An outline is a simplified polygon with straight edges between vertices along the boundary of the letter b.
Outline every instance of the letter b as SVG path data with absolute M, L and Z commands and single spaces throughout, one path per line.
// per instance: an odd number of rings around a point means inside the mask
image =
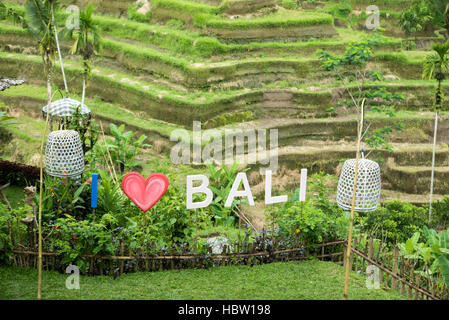
M 208 178 L 204 175 L 195 175 L 187 177 L 187 199 L 186 203 L 187 209 L 193 209 L 204 208 L 208 206 L 212 202 L 213 198 L 212 191 L 208 188 L 209 182 Z M 206 200 L 199 202 L 193 202 L 193 193 L 202 193 L 206 194 Z M 193 187 L 193 181 L 201 181 L 201 185 L 198 187 Z

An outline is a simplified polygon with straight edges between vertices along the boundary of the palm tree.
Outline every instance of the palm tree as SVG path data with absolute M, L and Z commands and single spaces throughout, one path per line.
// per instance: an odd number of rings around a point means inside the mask
M 28 0 L 25 6 L 25 16 L 26 26 L 33 36 L 38 40 L 39 48 L 42 58 L 43 68 L 47 76 L 47 82 L 48 106 L 50 106 L 52 99 L 52 88 L 51 84 L 52 78 L 52 63 L 54 56 L 58 51 L 58 47 L 55 24 L 54 11 L 58 4 L 56 0 Z M 45 138 L 47 134 L 47 130 L 49 119 L 50 110 L 48 110 L 46 118 L 46 123 L 41 141 L 40 156 L 39 164 L 40 168 L 39 206 L 38 218 L 39 222 L 38 227 L 39 238 L 38 251 L 38 289 L 37 298 L 41 299 L 42 271 L 42 203 L 43 181 L 43 155 Z
M 434 52 L 428 56 L 424 64 L 423 73 L 423 78 L 428 80 L 435 78 L 438 82 L 438 86 L 436 90 L 435 103 L 435 122 L 434 135 L 433 148 L 432 161 L 431 182 L 430 191 L 429 214 L 429 224 L 431 219 L 434 181 L 435 159 L 437 137 L 438 121 L 438 115 L 442 102 L 442 97 L 441 84 L 445 79 L 445 75 L 449 70 L 449 41 L 444 44 L 434 44 L 432 48 Z
M 82 104 L 84 104 L 86 84 L 87 82 L 87 78 L 90 72 L 90 66 L 89 61 L 93 55 L 101 50 L 100 37 L 99 29 L 92 19 L 92 14 L 94 10 L 94 6 L 92 4 L 88 4 L 84 11 L 80 12 L 79 21 L 79 29 L 68 29 L 64 30 L 65 35 L 76 39 L 70 51 L 71 54 L 80 54 L 83 60 L 83 79 Z

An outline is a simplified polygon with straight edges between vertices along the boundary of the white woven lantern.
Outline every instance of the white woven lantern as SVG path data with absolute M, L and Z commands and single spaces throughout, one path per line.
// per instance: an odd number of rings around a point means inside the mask
M 357 183 L 356 192 L 355 207 L 354 211 L 359 212 L 370 212 L 375 211 L 378 207 L 380 202 L 381 186 L 381 178 L 380 167 L 376 162 L 361 158 L 359 162 Z M 338 184 L 337 197 L 337 203 L 343 210 L 351 210 L 352 204 L 355 169 L 356 159 L 350 159 L 344 163 Z
M 50 104 L 50 117 L 60 117 L 58 118 L 71 117 L 75 112 L 77 107 L 79 107 L 79 110 L 82 116 L 89 116 L 91 111 L 87 106 L 76 100 L 69 98 L 64 98 L 59 100 L 55 101 Z M 43 107 L 42 111 L 45 117 L 48 109 L 48 105 Z
M 80 177 L 84 170 L 84 156 L 79 133 L 73 130 L 58 130 L 50 133 L 47 140 L 45 155 L 45 170 L 50 176 L 59 177 Z

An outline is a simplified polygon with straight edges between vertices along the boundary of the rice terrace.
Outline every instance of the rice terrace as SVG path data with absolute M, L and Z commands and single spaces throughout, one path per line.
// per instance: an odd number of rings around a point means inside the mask
M 0 300 L 141 300 L 447 300 L 449 296 L 449 10 L 449 0 L 2 0 L 0 4 Z M 241 314 L 270 314 L 269 305 L 235 310 Z M 196 313 L 185 304 L 178 314 Z

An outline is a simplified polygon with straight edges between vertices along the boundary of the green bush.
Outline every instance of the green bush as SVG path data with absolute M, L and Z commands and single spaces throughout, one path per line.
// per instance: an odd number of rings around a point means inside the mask
M 431 224 L 432 226 L 438 230 L 442 230 L 446 229 L 449 225 L 448 226 L 449 220 L 449 196 L 445 196 L 441 201 L 437 201 L 433 203 L 432 219 Z
M 282 2 L 281 2 L 283 7 L 287 9 L 297 9 L 298 7 L 298 5 L 296 1 L 294 0 L 282 0 Z
M 371 234 L 380 239 L 385 239 L 388 243 L 393 244 L 406 241 L 409 238 L 416 232 L 422 233 L 423 228 L 426 224 L 427 211 L 425 208 L 415 206 L 407 202 L 403 202 L 396 200 L 388 202 L 374 212 L 364 214 L 360 214 L 359 223 L 360 221 L 361 231 Z
M 295 201 L 289 201 L 281 205 L 276 205 L 268 209 L 269 220 L 273 227 L 278 229 L 278 235 L 282 238 L 300 238 L 307 247 L 312 247 L 316 244 L 327 241 L 332 241 L 338 239 L 343 239 L 346 237 L 349 224 L 348 215 L 341 210 L 337 210 L 334 212 L 326 212 L 316 206 L 314 202 L 309 200 L 304 203 L 300 203 Z
M 344 0 L 346 1 L 340 1 L 337 3 L 328 5 L 325 9 L 326 12 L 333 15 L 335 17 L 344 20 L 346 20 L 352 11 L 352 9 L 350 1 Z

